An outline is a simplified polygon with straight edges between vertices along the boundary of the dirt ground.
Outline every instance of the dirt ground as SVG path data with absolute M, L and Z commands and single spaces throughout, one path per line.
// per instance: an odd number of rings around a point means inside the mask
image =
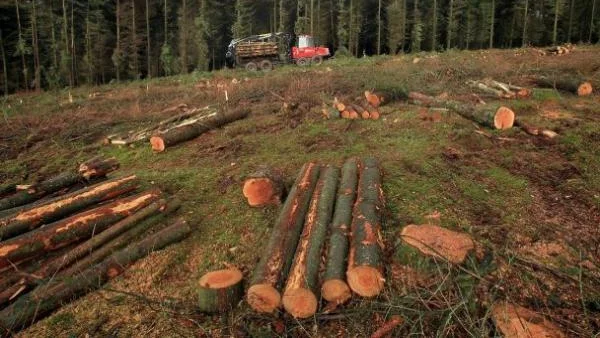
M 155 186 L 184 202 L 180 212 L 195 229 L 189 239 L 143 258 L 102 289 L 81 297 L 25 330 L 19 336 L 68 336 L 331 337 L 363 337 L 372 333 L 388 319 L 399 314 L 404 320 L 393 336 L 499 336 L 491 318 L 491 305 L 503 300 L 537 312 L 569 336 L 592 336 L 600 334 L 600 90 L 600 47 L 578 46 L 573 53 L 561 56 L 541 56 L 532 49 L 495 50 L 331 60 L 318 67 L 302 68 L 287 66 L 266 74 L 229 70 L 99 87 L 12 96 L 2 100 L 0 128 L 0 181 L 34 182 L 74 167 L 77 163 L 96 155 L 115 156 L 121 163 L 121 173 L 136 173 L 148 187 Z M 384 293 L 372 301 L 354 297 L 348 305 L 323 310 L 309 320 L 297 321 L 282 313 L 270 316 L 255 313 L 243 302 L 226 316 L 210 316 L 194 312 L 195 288 L 200 276 L 208 271 L 229 266 L 238 266 L 247 278 L 257 262 L 278 212 L 277 208 L 248 208 L 240 190 L 243 177 L 263 163 L 282 171 L 289 186 L 303 163 L 313 161 L 341 165 L 347 157 L 377 156 L 384 171 L 385 210 L 383 231 L 385 243 L 386 281 Z M 504 131 L 487 130 L 451 112 L 443 112 L 440 119 L 422 119 L 423 108 L 406 103 L 404 95 L 409 89 L 435 95 L 446 91 L 453 100 L 473 101 L 472 92 L 464 82 L 488 77 L 529 87 L 535 75 L 586 76 L 596 88 L 594 95 L 582 98 L 552 89 L 536 89 L 530 99 L 503 101 L 521 121 L 558 132 L 559 136 L 553 140 L 527 135 L 518 128 Z M 194 108 L 214 104 L 250 107 L 251 116 L 156 155 L 145 142 L 132 147 L 103 146 L 103 137 L 114 132 L 141 128 L 166 117 L 163 109 L 182 103 Z M 471 235 L 477 247 L 462 265 L 452 265 L 442 259 L 428 257 L 401 241 L 400 232 L 405 225 L 430 223 Z M 359 97 L 366 88 L 388 93 L 389 101 L 383 108 L 380 121 L 325 120 L 320 106 L 336 97 L 347 100 Z M 497 99 L 482 97 L 490 104 Z

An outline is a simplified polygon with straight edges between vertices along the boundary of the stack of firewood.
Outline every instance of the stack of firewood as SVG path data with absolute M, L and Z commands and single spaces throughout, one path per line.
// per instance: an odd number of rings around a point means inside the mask
M 380 117 L 379 107 L 383 104 L 384 98 L 370 91 L 364 91 L 364 100 L 361 98 L 354 100 L 358 103 L 344 103 L 336 97 L 334 98 L 332 107 L 323 104 L 322 113 L 326 119 L 331 119 L 338 118 L 353 119 L 378 120 Z
M 574 46 L 570 43 L 569 43 L 559 46 L 555 46 L 548 48 L 544 50 L 539 50 L 539 54 L 543 56 L 548 55 L 561 55 L 570 53 L 574 50 Z
M 0 336 L 28 326 L 40 318 L 79 296 L 102 285 L 106 281 L 121 274 L 126 267 L 151 252 L 183 239 L 191 230 L 183 219 L 152 235 L 146 234 L 162 217 L 178 209 L 178 201 L 168 200 L 158 189 L 135 193 L 140 183 L 135 175 L 107 178 L 107 174 L 117 169 L 119 165 L 115 159 L 95 158 L 79 166 L 78 170 L 64 173 L 19 191 L 6 189 L 0 203 L 0 208 L 4 209 L 0 215 Z

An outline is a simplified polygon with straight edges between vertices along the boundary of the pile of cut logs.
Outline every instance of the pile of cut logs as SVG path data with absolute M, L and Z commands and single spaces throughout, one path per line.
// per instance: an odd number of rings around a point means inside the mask
M 574 50 L 574 45 L 570 44 L 572 43 L 568 43 L 560 46 L 555 46 L 548 48 L 544 50 L 538 50 L 538 51 L 541 56 L 550 55 L 559 55 L 568 54 Z
M 347 104 L 343 103 L 336 97 L 334 99 L 332 108 L 324 104 L 322 111 L 323 116 L 328 119 L 340 118 L 351 119 L 367 119 L 378 120 L 380 117 L 379 107 L 383 104 L 384 98 L 370 91 L 365 91 L 364 96 L 365 100 L 356 104 L 351 103 Z
M 151 252 L 183 239 L 192 230 L 182 219 L 153 234 L 148 234 L 157 222 L 179 208 L 176 200 L 167 200 L 158 189 L 134 193 L 140 184 L 135 175 L 109 178 L 105 176 L 120 167 L 115 159 L 95 158 L 80 165 L 78 170 L 64 173 L 19 191 L 15 188 L 3 190 L 3 197 L 0 201 L 0 238 L 0 335 L 10 334 L 28 326 L 68 302 L 100 286 L 107 281 L 121 274 L 126 267 Z

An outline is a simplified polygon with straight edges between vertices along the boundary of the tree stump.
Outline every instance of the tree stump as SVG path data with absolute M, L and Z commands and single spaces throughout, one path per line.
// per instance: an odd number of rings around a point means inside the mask
M 237 269 L 226 269 L 209 272 L 200 278 L 198 291 L 199 307 L 201 311 L 209 313 L 221 313 L 226 312 L 234 308 L 242 298 L 243 294 L 243 274 Z

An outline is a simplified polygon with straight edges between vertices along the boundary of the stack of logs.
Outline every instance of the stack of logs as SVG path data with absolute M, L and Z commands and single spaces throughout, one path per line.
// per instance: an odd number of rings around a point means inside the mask
M 379 107 L 384 103 L 384 98 L 370 91 L 364 91 L 364 100 L 358 98 L 359 103 L 355 104 L 351 103 L 347 104 L 342 102 L 336 97 L 334 99 L 332 108 L 325 105 L 322 110 L 322 114 L 328 119 L 341 118 L 354 120 L 355 119 L 362 119 L 369 120 L 367 119 L 378 120 L 380 117 Z
M 252 276 L 246 298 L 250 306 L 258 312 L 271 313 L 281 306 L 295 318 L 308 318 L 318 311 L 320 295 L 326 300 L 335 304 L 342 304 L 351 298 L 352 292 L 363 297 L 374 297 L 382 291 L 384 283 L 380 229 L 384 201 L 381 187 L 382 177 L 377 159 L 368 158 L 363 160 L 350 159 L 345 162 L 341 171 L 336 167 L 308 163 L 304 165 L 283 206 L 263 255 Z M 326 265 L 321 275 L 320 268 L 324 252 Z
M 571 53 L 574 49 L 574 46 L 570 43 L 569 43 L 559 46 L 555 46 L 548 48 L 545 50 L 540 50 L 538 51 L 541 56 L 550 55 L 560 55 L 567 54 Z
M 21 191 L 7 190 L 0 204 L 3 210 L 0 216 L 0 335 L 6 335 L 24 328 L 68 302 L 100 286 L 108 280 L 120 275 L 126 267 L 151 252 L 183 239 L 191 230 L 183 219 L 152 235 L 146 233 L 160 220 L 177 209 L 179 204 L 176 200 L 168 201 L 159 190 L 151 190 L 135 193 L 140 183 L 135 175 L 107 178 L 107 174 L 117 169 L 119 165 L 115 159 L 95 158 L 79 166 L 78 170 L 61 174 Z

